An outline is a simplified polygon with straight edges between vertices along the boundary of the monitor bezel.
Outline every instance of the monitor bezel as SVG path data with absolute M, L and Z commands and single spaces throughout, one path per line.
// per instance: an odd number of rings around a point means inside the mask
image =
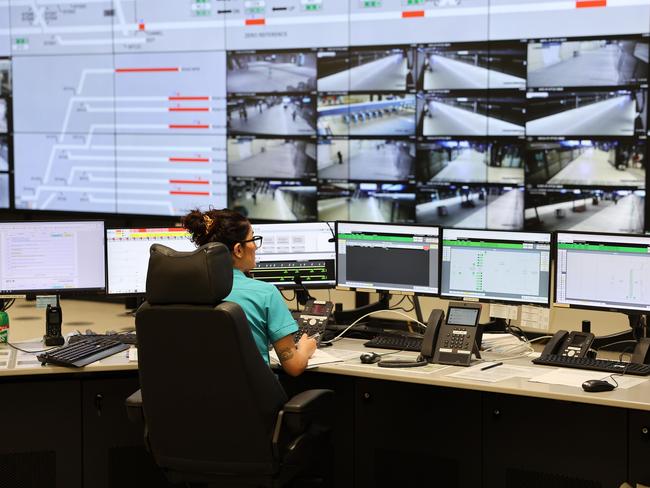
M 105 261 L 106 291 L 106 295 L 115 298 L 120 298 L 135 297 L 137 298 L 146 296 L 146 290 L 142 292 L 129 292 L 109 293 L 109 275 L 108 270 L 109 266 L 108 249 L 108 230 L 119 230 L 148 229 L 179 229 L 179 232 L 184 231 L 190 233 L 184 227 L 172 227 L 168 226 L 154 227 L 149 226 L 127 227 L 122 226 L 114 227 L 113 226 L 105 228 Z
M 322 223 L 327 226 L 331 236 L 334 240 L 334 278 L 332 283 L 320 282 L 303 282 L 302 284 L 305 288 L 317 290 L 320 289 L 334 289 L 337 285 L 337 272 L 336 235 L 335 226 L 336 222 L 323 220 L 321 221 L 309 221 L 291 222 L 293 221 L 279 222 L 275 221 L 271 222 L 250 222 L 253 229 L 261 225 L 265 226 L 270 225 L 310 225 Z M 280 290 L 300 290 L 304 287 L 295 283 L 279 283 L 265 282 L 274 286 Z
M 636 233 L 632 234 L 579 231 L 560 230 L 554 232 L 553 258 L 555 267 L 553 277 L 554 286 L 553 299 L 553 306 L 564 309 L 569 308 L 583 310 L 588 310 L 608 312 L 616 312 L 623 313 L 627 315 L 634 315 L 650 313 L 650 310 L 631 308 L 608 307 L 590 304 L 591 305 L 571 304 L 559 303 L 557 300 L 557 279 L 558 269 L 557 265 L 558 261 L 558 254 L 559 234 L 597 235 L 619 237 L 645 238 L 650 240 L 650 235 Z
M 336 274 L 336 289 L 340 290 L 379 293 L 388 293 L 394 295 L 419 295 L 423 296 L 436 297 L 440 296 L 440 287 L 441 283 L 440 278 L 441 241 L 442 227 L 437 225 L 428 225 L 416 223 L 397 223 L 338 220 L 335 223 Z M 438 261 L 437 292 L 410 291 L 398 290 L 387 288 L 359 287 L 344 285 L 339 283 L 339 261 L 338 257 L 339 253 L 339 223 L 346 224 L 375 225 L 384 226 L 434 228 L 438 229 Z
M 554 236 L 554 232 L 517 230 L 480 229 L 447 227 L 443 227 L 440 236 L 440 262 L 439 267 L 440 271 L 439 275 L 440 283 L 440 297 L 449 300 L 456 300 L 466 302 L 478 302 L 490 304 L 523 305 L 529 305 L 550 308 L 551 304 L 551 291 L 553 278 L 552 273 L 554 262 L 553 263 Z M 511 300 L 499 298 L 477 297 L 470 297 L 442 293 L 442 266 L 444 241 L 443 236 L 445 230 L 450 231 L 496 232 L 500 233 L 533 234 L 545 234 L 549 236 L 549 277 L 547 291 L 547 298 L 546 302 L 537 302 L 525 300 Z
M 106 260 L 107 256 L 106 233 L 106 221 L 101 219 L 50 220 L 41 219 L 36 220 L 7 220 L 0 222 L 3 224 L 23 224 L 26 226 L 32 224 L 60 224 L 83 223 L 102 223 L 102 229 L 103 255 L 104 273 L 103 288 L 73 288 L 53 289 L 49 288 L 43 289 L 36 289 L 4 290 L 0 289 L 0 298 L 7 296 L 18 296 L 35 295 L 67 297 L 86 295 L 106 295 L 107 287 L 107 277 Z

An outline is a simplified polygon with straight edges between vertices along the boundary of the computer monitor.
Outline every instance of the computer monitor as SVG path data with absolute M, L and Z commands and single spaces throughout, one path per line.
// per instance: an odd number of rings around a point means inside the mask
M 104 240 L 104 221 L 61 221 L 55 222 L 33 221 L 0 222 L 0 295 L 25 294 L 53 294 L 60 295 L 83 292 L 96 293 L 104 292 L 106 287 Z
M 550 272 L 551 234 L 542 232 L 527 232 L 449 229 L 442 230 L 441 297 L 458 299 L 474 299 L 497 302 L 512 303 L 528 303 L 548 306 L 550 302 Z
M 146 280 L 149 258 L 149 250 L 152 244 L 157 243 L 162 244 L 178 251 L 191 251 L 196 249 L 196 245 L 190 240 L 190 235 L 184 228 L 136 228 L 132 229 L 106 229 L 107 255 L 107 268 L 108 284 L 107 293 L 111 295 L 135 295 L 144 294 L 146 290 Z
M 254 234 L 263 236 L 263 243 L 256 253 L 256 266 L 250 273 L 256 279 L 268 282 L 282 288 L 301 288 L 300 281 L 305 287 L 318 288 L 334 287 L 335 283 L 335 249 L 333 224 L 325 222 L 313 222 L 309 223 L 253 224 Z
M 555 303 L 572 307 L 645 313 L 650 311 L 650 236 L 571 232 L 557 232 L 556 240 Z
M 399 292 L 410 292 L 419 294 L 438 295 L 439 239 L 439 227 L 433 226 L 343 222 L 336 222 L 337 246 L 337 286 L 346 289 Z

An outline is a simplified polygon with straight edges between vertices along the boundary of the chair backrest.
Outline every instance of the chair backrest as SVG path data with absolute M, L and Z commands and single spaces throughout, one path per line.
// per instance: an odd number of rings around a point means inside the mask
M 181 253 L 159 245 L 152 246 L 147 281 L 147 300 L 136 313 L 140 383 L 150 448 L 158 465 L 170 471 L 184 473 L 209 473 L 265 475 L 278 470 L 278 460 L 274 458 L 271 442 L 277 412 L 288 398 L 274 375 L 263 360 L 255 344 L 244 313 L 236 303 L 221 301 L 230 292 L 232 284 L 232 260 L 227 248 L 223 244 L 211 243 L 191 253 Z

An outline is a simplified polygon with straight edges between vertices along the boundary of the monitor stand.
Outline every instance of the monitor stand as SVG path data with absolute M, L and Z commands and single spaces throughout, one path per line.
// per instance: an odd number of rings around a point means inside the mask
M 359 297 L 360 292 L 356 292 L 355 299 L 356 308 L 349 310 L 339 310 L 334 312 L 334 319 L 337 324 L 349 324 L 359 319 L 363 316 L 371 312 L 388 309 L 389 307 L 390 294 L 387 292 L 379 292 L 379 300 L 369 304 L 369 295 L 365 293 Z
M 503 318 L 492 318 L 490 321 L 484 324 L 481 324 L 484 332 L 493 333 L 506 333 L 508 326 L 507 320 Z

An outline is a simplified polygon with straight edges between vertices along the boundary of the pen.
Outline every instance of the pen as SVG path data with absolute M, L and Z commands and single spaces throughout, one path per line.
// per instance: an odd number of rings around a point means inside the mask
M 481 368 L 480 371 L 488 370 L 489 369 L 499 366 L 503 364 L 503 362 L 496 362 L 498 363 L 491 364 L 487 366 Z

